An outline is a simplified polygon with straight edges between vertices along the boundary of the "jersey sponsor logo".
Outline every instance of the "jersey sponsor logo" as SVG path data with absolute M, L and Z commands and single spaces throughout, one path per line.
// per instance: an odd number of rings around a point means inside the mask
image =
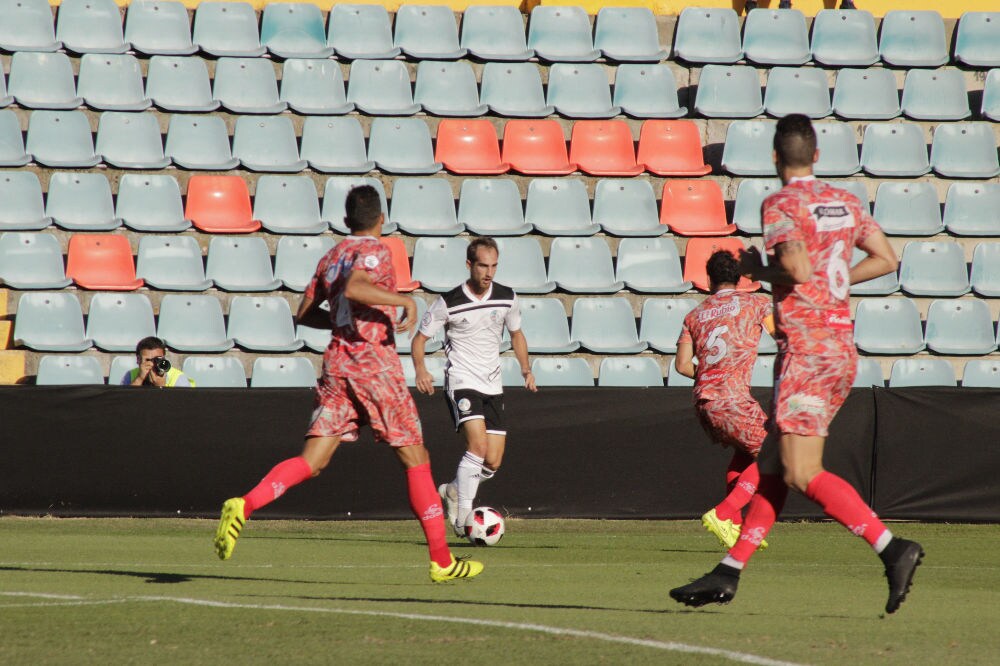
M 702 322 L 725 316 L 735 316 L 739 314 L 741 309 L 738 300 L 734 299 L 726 303 L 713 307 L 702 310 L 698 314 L 698 321 Z
M 853 325 L 849 311 L 839 310 L 835 310 L 826 312 L 826 325 L 831 328 L 841 330 L 853 330 Z
M 364 257 L 363 262 L 364 266 L 368 269 L 371 270 L 377 267 L 380 263 L 378 257 L 374 255 L 368 255 Z
M 854 217 L 845 203 L 840 202 L 811 203 L 807 206 L 816 222 L 817 232 L 829 232 L 855 227 Z
M 826 412 L 826 402 L 822 397 L 798 393 L 790 396 L 787 402 L 789 412 L 794 413 L 803 412 L 818 415 L 824 415 Z

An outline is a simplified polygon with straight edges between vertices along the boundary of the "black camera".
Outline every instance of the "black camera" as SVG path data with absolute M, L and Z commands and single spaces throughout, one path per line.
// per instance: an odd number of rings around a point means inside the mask
M 168 359 L 161 356 L 152 358 L 153 370 L 159 377 L 165 375 L 172 367 Z

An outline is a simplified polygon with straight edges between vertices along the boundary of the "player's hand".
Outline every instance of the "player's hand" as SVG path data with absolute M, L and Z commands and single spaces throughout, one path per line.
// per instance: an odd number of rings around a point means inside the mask
M 532 392 L 537 392 L 537 389 L 534 376 L 530 369 L 522 372 L 522 376 L 524 380 L 525 384 L 525 388 Z
M 416 371 L 416 387 L 419 392 L 429 395 L 432 395 L 434 391 L 433 380 L 432 374 L 425 369 Z
M 764 266 L 763 259 L 759 249 L 755 246 L 751 246 L 749 249 L 741 250 L 739 256 L 739 269 L 741 274 L 747 276 L 752 276 L 761 270 Z
M 402 316 L 397 322 L 395 328 L 396 332 L 404 332 L 413 330 L 417 323 L 417 307 L 412 297 L 406 297 L 406 302 L 403 306 L 403 312 Z

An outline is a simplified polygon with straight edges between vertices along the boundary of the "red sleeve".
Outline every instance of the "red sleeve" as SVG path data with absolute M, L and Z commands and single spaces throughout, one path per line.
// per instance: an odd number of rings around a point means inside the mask
M 802 216 L 798 210 L 799 204 L 798 200 L 792 197 L 783 196 L 779 193 L 767 198 L 763 205 L 762 218 L 765 243 L 766 249 L 771 250 L 778 244 L 795 240 L 804 241 L 805 237 L 798 221 Z
M 869 213 L 866 205 L 859 205 L 857 217 L 858 222 L 855 237 L 855 245 L 860 244 L 862 242 L 876 231 L 880 231 L 881 229 L 877 222 Z

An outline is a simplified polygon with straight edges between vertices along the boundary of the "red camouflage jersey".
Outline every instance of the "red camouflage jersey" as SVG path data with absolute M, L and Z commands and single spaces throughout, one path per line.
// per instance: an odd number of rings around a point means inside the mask
M 694 400 L 717 400 L 749 397 L 749 384 L 764 321 L 772 314 L 771 298 L 766 295 L 725 289 L 709 296 L 698 306 L 685 316 L 678 343 L 692 342 L 694 354 L 698 360 L 698 368 L 694 391 Z
M 853 194 L 810 177 L 793 179 L 779 191 L 764 200 L 762 214 L 766 249 L 772 251 L 778 244 L 791 241 L 802 241 L 805 245 L 814 271 L 808 282 L 792 286 L 774 284 L 773 289 L 775 308 L 775 338 L 780 351 L 821 356 L 841 356 L 854 353 L 853 327 L 849 305 L 849 272 L 853 248 L 880 228 L 867 210 Z

